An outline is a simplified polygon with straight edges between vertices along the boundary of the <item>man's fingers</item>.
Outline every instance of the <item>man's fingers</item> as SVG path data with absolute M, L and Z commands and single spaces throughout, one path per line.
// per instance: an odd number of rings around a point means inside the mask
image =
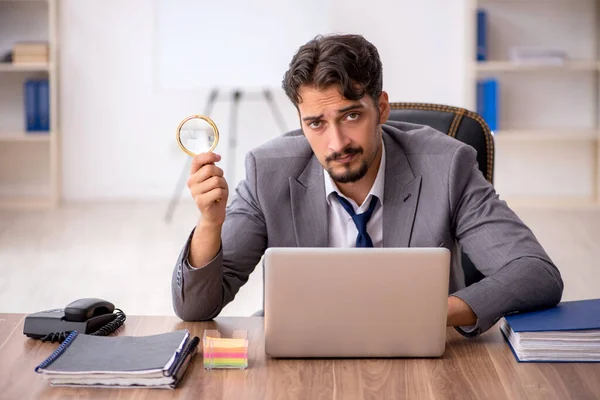
M 208 152 L 206 153 L 201 153 L 195 156 L 192 161 L 190 169 L 190 175 L 195 174 L 203 166 L 207 164 L 213 164 L 221 160 L 221 156 L 215 153 Z
M 228 185 L 224 178 L 215 176 L 193 186 L 192 193 L 194 195 L 201 195 L 207 193 L 216 188 L 228 189 Z
M 200 210 L 207 210 L 213 207 L 221 201 L 227 199 L 228 193 L 228 186 L 221 168 L 213 164 L 221 160 L 220 155 L 208 152 L 196 155 L 193 159 L 187 184 L 190 189 L 191 194 Z
M 212 177 L 223 177 L 224 174 L 222 169 L 214 165 L 210 164 L 211 165 L 205 165 L 198 171 L 189 177 L 187 182 L 188 188 L 196 184 L 201 183 Z
M 228 194 L 228 190 L 220 187 L 219 188 L 215 188 L 206 193 L 202 194 L 195 195 L 194 198 L 196 203 L 200 209 L 208 209 L 216 204 L 219 204 L 227 198 Z

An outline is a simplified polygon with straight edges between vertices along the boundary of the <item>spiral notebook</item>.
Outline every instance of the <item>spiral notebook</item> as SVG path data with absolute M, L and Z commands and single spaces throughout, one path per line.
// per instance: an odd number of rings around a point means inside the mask
M 199 341 L 198 337 L 191 337 L 187 329 L 150 336 L 124 336 L 108 337 L 94 336 L 72 332 L 56 351 L 52 354 L 34 370 L 40 374 L 53 386 L 131 387 L 175 388 L 186 370 L 197 348 Z

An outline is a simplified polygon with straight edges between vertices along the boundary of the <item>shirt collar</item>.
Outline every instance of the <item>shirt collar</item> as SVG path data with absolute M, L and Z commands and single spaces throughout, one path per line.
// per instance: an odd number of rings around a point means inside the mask
M 382 139 L 382 155 L 377 175 L 372 187 L 365 200 L 362 206 L 368 208 L 369 203 L 372 196 L 376 196 L 381 204 L 383 203 L 384 189 L 384 183 L 386 163 L 386 158 L 385 145 Z M 331 197 L 334 192 L 336 192 L 341 196 L 349 200 L 354 205 L 359 206 L 352 200 L 345 196 L 338 190 L 337 186 L 327 171 L 325 171 L 324 174 L 326 200 L 329 206 L 331 203 Z

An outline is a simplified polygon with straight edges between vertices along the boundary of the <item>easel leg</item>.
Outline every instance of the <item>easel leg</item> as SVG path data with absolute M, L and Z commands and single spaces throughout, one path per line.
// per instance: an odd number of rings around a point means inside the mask
M 233 92 L 232 104 L 230 113 L 229 146 L 228 150 L 229 152 L 227 159 L 227 182 L 231 188 L 234 184 L 236 163 L 235 162 L 236 158 L 237 138 L 237 126 L 239 102 L 240 102 L 242 95 L 242 91 L 238 89 Z
M 273 99 L 272 93 L 270 89 L 265 89 L 263 93 L 266 100 L 270 108 L 274 118 L 279 127 L 281 136 L 288 131 L 285 125 L 284 120 L 282 116 Z
M 179 200 L 182 191 L 187 181 L 191 164 L 192 158 L 186 156 L 186 160 L 184 166 L 181 171 L 178 181 L 169 203 L 167 209 L 165 216 L 165 222 L 170 223 L 172 219 L 174 212 Z M 210 116 L 210 112 L 211 113 L 218 96 L 218 89 L 213 89 L 210 93 L 207 102 L 203 115 Z

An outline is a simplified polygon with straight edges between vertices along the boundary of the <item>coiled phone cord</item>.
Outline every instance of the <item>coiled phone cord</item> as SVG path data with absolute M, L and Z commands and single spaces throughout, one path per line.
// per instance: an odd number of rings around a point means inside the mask
M 115 308 L 115 312 L 116 316 L 115 319 L 100 328 L 96 331 L 89 334 L 95 336 L 107 336 L 115 332 L 122 326 L 126 319 L 126 315 L 121 309 Z M 52 332 L 48 334 L 41 339 L 43 343 L 47 341 L 52 342 L 57 342 L 62 343 L 69 335 L 73 331 L 66 331 L 64 332 Z

